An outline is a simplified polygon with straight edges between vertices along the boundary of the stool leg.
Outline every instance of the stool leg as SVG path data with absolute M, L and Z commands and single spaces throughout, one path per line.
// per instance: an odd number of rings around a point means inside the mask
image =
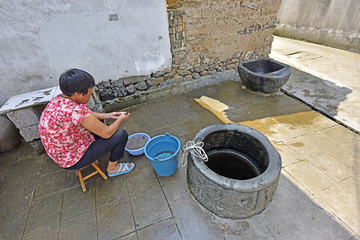
M 101 170 L 97 165 L 96 163 L 92 163 L 93 166 L 98 172 L 106 181 L 107 177 Z
M 77 171 L 81 185 L 83 192 L 86 192 L 87 191 L 84 181 L 84 179 L 83 179 L 81 171 Z

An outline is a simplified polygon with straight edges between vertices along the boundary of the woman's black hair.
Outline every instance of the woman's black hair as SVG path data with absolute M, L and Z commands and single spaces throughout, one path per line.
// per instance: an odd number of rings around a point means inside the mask
M 88 89 L 94 87 L 95 83 L 95 81 L 93 77 L 88 73 L 82 70 L 76 69 L 70 69 L 61 74 L 59 81 L 60 88 L 63 94 L 67 96 L 72 96 L 75 92 L 80 93 L 84 95 L 88 93 Z

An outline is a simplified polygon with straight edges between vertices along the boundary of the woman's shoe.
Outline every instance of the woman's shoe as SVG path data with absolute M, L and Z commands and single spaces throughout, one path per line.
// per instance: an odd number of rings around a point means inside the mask
M 135 166 L 135 164 L 133 163 L 120 163 L 120 166 L 117 172 L 113 173 L 108 173 L 109 178 L 110 177 L 114 177 L 120 175 L 125 174 L 133 170 Z M 132 166 L 127 166 L 130 165 Z

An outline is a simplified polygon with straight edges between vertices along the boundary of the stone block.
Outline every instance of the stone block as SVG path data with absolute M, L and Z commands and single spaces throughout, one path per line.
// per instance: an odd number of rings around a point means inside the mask
M 200 74 L 195 72 L 195 73 L 192 74 L 192 78 L 195 79 L 199 79 L 201 77 Z
M 131 84 L 135 84 L 143 81 L 150 80 L 151 77 L 146 75 L 142 75 L 144 76 L 137 76 L 125 78 L 122 80 L 124 80 L 124 84 L 127 86 Z
M 174 73 L 170 73 L 172 72 L 164 74 L 164 79 L 165 81 L 174 77 Z
M 126 89 L 129 94 L 133 94 L 136 90 L 135 85 L 132 84 L 128 86 L 127 85 Z
M 46 105 L 37 105 L 35 106 L 21 109 L 9 112 L 7 115 L 11 121 L 15 124 L 16 127 L 20 129 L 29 126 L 36 124 L 38 124 L 40 116 Z
M 174 79 L 175 83 L 180 83 L 184 82 L 184 77 L 180 76 L 178 77 L 177 77 Z
M 99 88 L 99 91 L 100 99 L 103 101 L 111 100 L 115 98 L 111 90 L 112 89 L 104 88 Z
M 20 133 L 21 135 L 25 140 L 27 142 L 37 139 L 41 138 L 40 137 L 38 129 L 38 124 L 30 126 L 28 126 L 20 129 Z
M 153 86 L 157 85 L 164 81 L 164 77 L 159 77 L 155 78 L 152 78 L 154 79 L 147 81 L 150 82 L 150 85 Z
M 182 76 L 188 75 L 192 73 L 190 71 L 186 69 L 187 70 L 177 70 L 177 73 Z
M 208 72 L 207 71 L 204 71 L 200 72 L 200 75 L 203 76 L 207 76 L 208 74 Z
M 226 66 L 226 69 L 229 70 L 236 68 L 238 66 L 235 64 L 230 64 Z
M 123 79 L 119 79 L 117 80 L 111 81 L 111 83 L 113 86 L 114 87 L 123 87 L 124 85 L 124 80 Z
M 185 81 L 192 81 L 193 79 L 192 75 L 186 75 L 185 77 Z
M 115 98 L 119 97 L 123 97 L 127 95 L 127 91 L 126 91 L 125 87 L 116 87 L 118 88 L 113 88 L 113 93 Z
M 135 83 L 135 88 L 139 90 L 146 90 L 148 88 L 146 83 L 147 82 L 144 81 L 140 82 L 136 84 Z
M 173 11 L 173 16 L 181 16 L 185 14 L 185 11 L 183 10 L 179 10 L 181 11 Z
M 207 74 L 211 75 L 215 75 L 216 74 L 216 70 L 212 70 L 207 72 L 209 73 Z
M 154 78 L 161 77 L 163 75 L 172 71 L 172 68 L 167 68 L 161 71 L 157 71 L 157 72 L 152 74 L 152 75 Z
M 202 64 L 204 65 L 195 66 L 194 69 L 196 72 L 201 72 L 206 70 L 210 67 L 209 66 L 208 64 Z
M 106 81 L 103 81 L 97 85 L 99 89 L 100 88 L 110 88 L 111 86 L 110 81 L 108 80 L 104 80 Z

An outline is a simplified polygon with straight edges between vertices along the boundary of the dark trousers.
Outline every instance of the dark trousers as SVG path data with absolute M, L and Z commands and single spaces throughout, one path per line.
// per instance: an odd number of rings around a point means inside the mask
M 122 129 L 118 129 L 110 138 L 106 139 L 96 136 L 95 135 L 95 140 L 89 147 L 81 159 L 74 165 L 66 169 L 72 170 L 76 170 L 86 166 L 90 164 L 99 158 L 103 156 L 108 152 L 111 151 L 110 156 L 110 161 L 113 162 L 117 161 L 124 157 L 124 149 L 127 143 L 128 135 L 126 131 Z

